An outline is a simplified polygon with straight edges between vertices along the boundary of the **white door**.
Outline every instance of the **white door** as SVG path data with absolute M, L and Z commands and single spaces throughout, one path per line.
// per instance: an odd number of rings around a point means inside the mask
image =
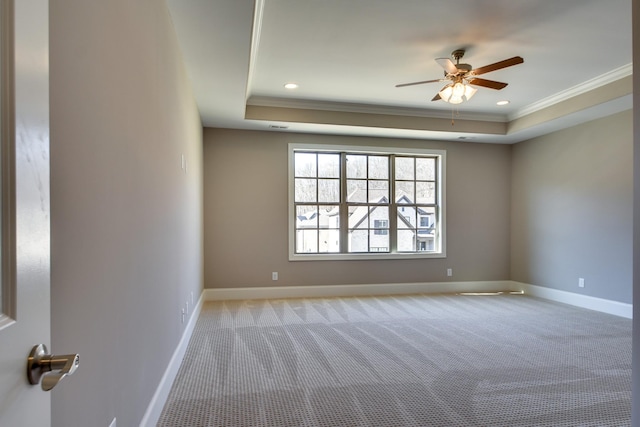
M 2 230 L 2 257 L 10 257 L 14 253 L 13 272 L 10 262 L 2 265 L 3 286 L 0 295 L 2 311 L 0 326 L 0 426 L 24 427 L 51 426 L 50 393 L 43 391 L 39 385 L 29 385 L 26 374 L 26 361 L 32 346 L 42 343 L 49 347 L 50 331 L 50 280 L 49 177 L 48 32 L 48 0 L 0 0 L 0 5 L 5 12 L 0 27 L 0 31 L 7 29 L 13 19 L 14 47 L 14 82 L 15 128 L 0 119 L 0 133 L 11 132 L 15 138 L 15 153 L 12 157 L 3 152 L 2 172 L 8 171 L 6 159 L 15 158 L 15 206 L 2 211 L 2 220 L 9 219 L 12 210 L 15 214 L 15 234 L 13 244 L 10 230 Z M 0 79 L 8 74 L 4 66 L 8 62 L 3 58 Z

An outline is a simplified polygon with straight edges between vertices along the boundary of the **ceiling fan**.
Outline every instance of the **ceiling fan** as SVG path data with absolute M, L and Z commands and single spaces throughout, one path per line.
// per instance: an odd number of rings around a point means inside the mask
M 448 58 L 436 58 L 435 61 L 444 68 L 445 78 L 400 84 L 394 87 L 402 87 L 437 82 L 450 81 L 434 97 L 431 101 L 436 101 L 441 99 L 452 104 L 458 104 L 470 99 L 475 93 L 477 89 L 471 86 L 479 86 L 499 90 L 507 86 L 507 83 L 478 78 L 476 76 L 508 67 L 525 62 L 523 58 L 518 56 L 507 59 L 488 65 L 474 69 L 470 65 L 459 62 L 465 53 L 465 49 L 458 49 L 453 51 L 451 55 L 455 60 L 455 64 Z

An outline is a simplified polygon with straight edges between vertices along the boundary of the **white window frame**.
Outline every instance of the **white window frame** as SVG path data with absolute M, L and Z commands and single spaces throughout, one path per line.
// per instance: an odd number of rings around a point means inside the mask
M 401 259 L 446 258 L 446 150 L 385 147 L 380 147 L 291 143 L 288 143 L 288 223 L 289 261 L 340 260 L 366 260 Z M 439 250 L 433 252 L 351 253 L 322 253 L 304 254 L 295 252 L 295 211 L 294 188 L 294 152 L 303 150 L 319 152 L 341 152 L 345 151 L 350 153 L 421 156 L 419 155 L 434 156 L 439 158 L 438 169 L 437 186 L 439 218 L 437 219 L 436 240 L 435 245 Z

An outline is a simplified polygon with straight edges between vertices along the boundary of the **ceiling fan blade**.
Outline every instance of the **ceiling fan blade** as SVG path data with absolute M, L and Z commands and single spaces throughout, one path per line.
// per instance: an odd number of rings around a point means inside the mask
M 458 70 L 454 63 L 448 58 L 436 58 L 435 60 L 439 65 L 443 67 L 448 74 L 455 74 L 459 71 Z
M 468 80 L 468 84 L 485 87 L 498 90 L 502 89 L 508 85 L 507 83 L 500 82 L 496 81 L 483 79 L 479 78 L 472 78 Z
M 437 93 L 432 99 L 431 101 L 437 101 L 441 99 L 441 97 L 439 93 Z
M 441 79 L 434 79 L 436 80 L 431 80 L 415 82 L 409 83 L 399 84 L 394 87 L 402 87 L 430 83 L 439 82 L 443 80 Z
M 521 57 L 517 56 L 512 58 L 511 58 L 478 68 L 471 71 L 470 74 L 473 75 L 479 75 L 504 68 L 523 63 L 524 59 Z

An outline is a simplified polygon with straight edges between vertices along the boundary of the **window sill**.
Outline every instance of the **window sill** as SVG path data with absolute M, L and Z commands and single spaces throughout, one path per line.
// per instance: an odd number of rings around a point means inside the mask
M 436 253 L 433 252 L 429 253 L 384 253 L 340 254 L 333 253 L 327 254 L 289 254 L 289 261 L 340 261 L 363 260 L 396 260 L 419 259 L 439 259 L 446 258 L 446 253 L 440 252 Z

